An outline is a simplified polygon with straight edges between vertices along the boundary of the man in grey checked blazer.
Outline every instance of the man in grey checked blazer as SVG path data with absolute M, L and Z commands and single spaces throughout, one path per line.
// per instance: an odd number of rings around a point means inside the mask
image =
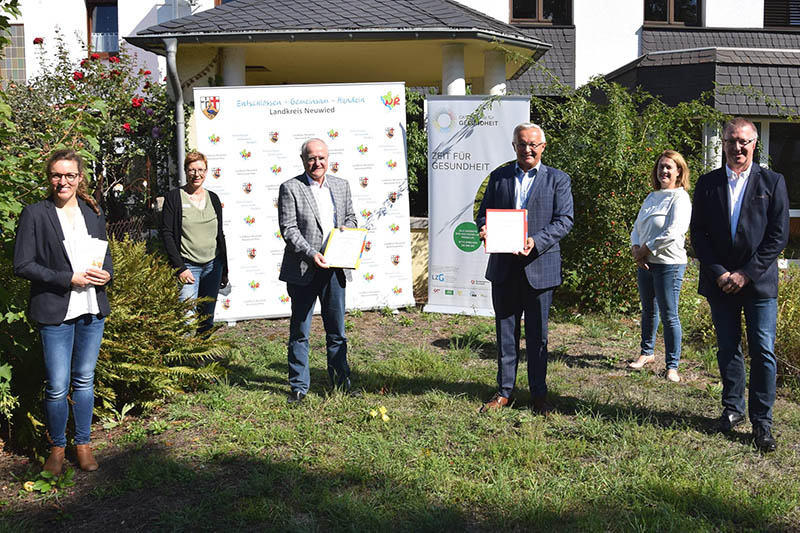
M 486 237 L 486 209 L 527 209 L 528 236 L 524 249 L 516 253 L 491 253 L 485 277 L 492 283 L 492 300 L 495 313 L 498 354 L 497 393 L 481 408 L 482 412 L 503 407 L 509 404 L 515 384 L 519 353 L 521 320 L 524 313 L 529 384 L 531 391 L 531 406 L 534 411 L 545 414 L 553 409 L 548 403 L 546 386 L 548 321 L 554 288 L 561 283 L 561 262 L 559 241 L 571 230 L 573 223 L 573 203 L 569 176 L 565 173 L 541 163 L 541 156 L 546 146 L 545 134 L 539 126 L 527 122 L 515 127 L 512 144 L 517 155 L 516 162 L 507 164 L 492 172 L 476 218 L 482 240 Z
M 350 390 L 350 371 L 347 361 L 347 343 L 344 327 L 345 305 L 345 285 L 351 274 L 340 268 L 332 268 L 326 263 L 322 253 L 328 235 L 334 227 L 357 227 L 357 219 L 353 208 L 350 188 L 346 180 L 325 174 L 328 167 L 328 148 L 321 139 L 311 139 L 302 144 L 301 157 L 306 172 L 285 182 L 280 186 L 278 205 L 280 230 L 286 244 L 279 279 L 286 282 L 291 302 L 291 313 L 288 349 L 289 382 L 291 390 L 288 400 L 292 404 L 302 401 L 310 386 L 309 362 L 309 334 L 315 302 L 319 298 L 322 318 L 326 333 L 327 363 L 330 381 L 335 386 Z

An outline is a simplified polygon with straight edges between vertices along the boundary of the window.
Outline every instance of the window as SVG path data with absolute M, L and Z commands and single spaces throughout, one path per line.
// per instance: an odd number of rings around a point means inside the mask
M 11 42 L 3 49 L 3 56 L 0 60 L 0 77 L 4 81 L 25 82 L 26 78 L 25 58 L 24 27 L 20 23 L 19 25 L 10 25 L 7 32 Z
M 790 209 L 800 209 L 800 124 L 794 123 L 778 123 L 772 122 L 770 126 L 769 143 L 769 151 L 770 167 L 775 171 L 784 175 L 790 198 Z
M 764 27 L 775 27 L 800 26 L 800 0 L 765 0 L 764 5 Z
M 649 23 L 672 24 L 694 26 L 700 26 L 701 0 L 645 0 L 644 5 L 644 18 L 645 22 Z
M 530 23 L 545 24 L 568 25 L 572 23 L 571 16 L 571 0 L 511 0 L 511 23 Z
M 92 5 L 87 6 L 88 10 L 91 41 L 91 51 L 101 53 L 115 53 L 119 51 L 118 14 L 117 2 L 93 2 Z
M 215 0 L 214 4 L 215 6 L 215 7 L 232 1 L 234 0 Z

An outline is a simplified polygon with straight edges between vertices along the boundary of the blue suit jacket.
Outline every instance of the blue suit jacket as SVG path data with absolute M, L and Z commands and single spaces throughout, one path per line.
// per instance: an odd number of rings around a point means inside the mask
M 52 197 L 26 207 L 22 211 L 16 236 L 14 255 L 14 271 L 16 275 L 31 281 L 31 292 L 29 306 L 30 317 L 39 324 L 55 325 L 63 322 L 69 303 L 73 270 L 63 243 L 64 237 Z M 85 221 L 88 234 L 92 237 L 107 241 L 105 217 L 103 213 L 97 214 L 82 199 L 77 200 Z M 106 316 L 110 313 L 110 309 L 105 286 L 95 286 L 100 315 Z M 107 248 L 103 269 L 113 275 L 113 271 L 110 248 Z
M 534 180 L 527 207 L 528 213 L 528 235 L 534 239 L 535 247 L 527 257 L 510 254 L 491 254 L 486 273 L 486 278 L 493 283 L 501 283 L 505 280 L 512 268 L 523 268 L 530 285 L 536 289 L 544 289 L 554 287 L 562 282 L 561 274 L 560 241 L 573 227 L 573 202 L 569 176 L 564 172 L 542 164 Z M 476 223 L 479 229 L 486 223 L 486 209 L 515 209 L 515 162 L 511 162 L 492 172 L 476 218 Z
M 783 175 L 753 164 L 746 188 L 743 194 L 741 211 L 734 240 L 731 239 L 727 176 L 723 167 L 700 177 L 695 188 L 690 229 L 692 246 L 700 264 L 699 294 L 713 298 L 775 298 L 778 293 L 778 277 L 777 258 L 788 242 L 789 230 L 788 195 Z M 744 272 L 752 280 L 736 295 L 727 295 L 716 285 L 716 279 L 722 274 L 737 270 Z

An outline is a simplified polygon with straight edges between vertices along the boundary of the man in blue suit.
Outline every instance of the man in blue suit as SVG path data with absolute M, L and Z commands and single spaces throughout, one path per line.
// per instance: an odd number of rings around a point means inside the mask
M 545 133 L 540 126 L 530 123 L 523 123 L 514 128 L 512 145 L 517 155 L 516 162 L 507 164 L 492 172 L 476 218 L 482 240 L 486 237 L 486 209 L 527 209 L 528 236 L 523 250 L 515 253 L 491 253 L 485 277 L 492 283 L 492 298 L 495 315 L 498 352 L 497 393 L 481 408 L 481 412 L 507 406 L 510 402 L 516 379 L 522 318 L 524 313 L 529 384 L 531 391 L 531 407 L 536 413 L 546 414 L 553 409 L 547 400 L 546 374 L 548 357 L 547 347 L 549 310 L 552 302 L 554 288 L 561 283 L 561 263 L 559 242 L 573 226 L 573 203 L 569 176 L 565 173 L 541 163 L 541 157 L 546 145 Z
M 741 346 L 741 315 L 744 310 L 751 363 L 749 400 L 749 413 L 755 445 L 762 451 L 775 451 L 776 443 L 771 433 L 773 407 L 776 391 L 776 359 L 774 351 L 777 317 L 778 275 L 777 258 L 788 242 L 789 229 L 788 196 L 783 176 L 752 163 L 758 135 L 752 121 L 737 117 L 725 125 L 723 139 L 726 166 L 699 177 L 695 190 L 691 223 L 691 241 L 700 265 L 699 293 L 705 296 L 709 302 L 718 344 L 717 358 L 723 384 L 722 400 L 723 412 L 718 421 L 718 430 L 728 433 L 744 421 L 746 372 Z
M 328 148 L 322 140 L 314 138 L 304 142 L 301 148 L 301 156 L 305 172 L 280 185 L 278 205 L 280 230 L 286 244 L 280 270 L 279 279 L 286 282 L 291 302 L 290 332 L 288 346 L 289 381 L 291 390 L 288 403 L 298 403 L 304 399 L 310 386 L 309 359 L 309 335 L 315 302 L 319 299 L 326 336 L 327 364 L 330 381 L 335 386 L 350 391 L 350 370 L 347 360 L 347 341 L 344 327 L 346 282 L 351 276 L 350 272 L 329 266 L 323 255 L 328 236 L 334 228 L 357 227 L 357 221 L 352 202 L 351 192 L 347 180 L 328 175 Z

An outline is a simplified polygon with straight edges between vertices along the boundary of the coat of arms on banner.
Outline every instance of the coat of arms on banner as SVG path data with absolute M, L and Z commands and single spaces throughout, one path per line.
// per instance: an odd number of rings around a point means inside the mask
M 391 261 L 394 266 L 398 265 L 400 261 L 400 256 L 398 255 L 391 255 Z
M 249 183 L 245 183 L 242 185 L 243 191 L 247 194 L 249 194 L 252 190 L 252 184 L 248 182 Z
M 254 248 L 248 248 L 247 251 L 247 255 L 250 259 L 254 259 L 256 255 L 256 249 Z
M 274 208 L 278 208 L 279 202 L 279 201 L 278 197 L 273 197 L 273 204 Z
M 276 143 L 279 139 L 279 132 L 275 131 L 272 132 L 270 132 L 269 137 L 269 138 L 272 143 Z
M 226 310 L 230 308 L 231 302 L 229 298 L 225 298 L 227 299 L 222 300 L 221 304 L 222 304 L 223 309 L 227 309 Z
M 202 112 L 208 119 L 212 119 L 216 117 L 220 110 L 220 99 L 216 96 L 200 96 L 200 105 Z
M 394 130 L 395 131 L 393 127 L 387 127 L 385 130 L 386 135 L 389 139 L 393 138 L 394 134 Z
M 371 241 L 366 241 L 364 245 L 364 250 L 368 252 L 371 248 Z
M 331 171 L 334 173 L 337 173 L 339 168 L 339 163 L 337 162 L 331 162 L 329 166 Z
M 215 179 L 219 179 L 221 176 L 221 168 L 217 167 L 212 169 L 212 175 Z
M 395 203 L 398 197 L 398 193 L 396 192 L 390 192 L 388 196 L 388 199 L 393 203 Z
M 363 189 L 367 187 L 369 182 L 369 178 L 367 177 L 363 177 L 359 178 L 359 183 Z

